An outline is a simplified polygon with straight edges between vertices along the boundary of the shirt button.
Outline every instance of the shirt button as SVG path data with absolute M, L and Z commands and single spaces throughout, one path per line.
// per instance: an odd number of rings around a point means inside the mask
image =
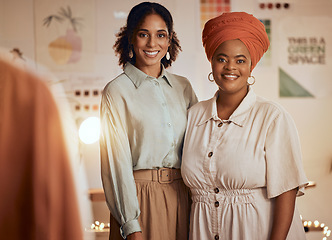
M 217 188 L 215 188 L 214 191 L 215 193 L 219 193 L 219 189 Z
M 170 127 L 171 125 L 171 123 L 166 124 Z
M 208 157 L 212 157 L 213 153 L 214 152 L 209 152 Z
M 217 240 L 219 240 L 219 235 L 215 235 L 214 239 Z
M 223 124 L 221 121 L 218 125 L 218 127 L 221 127 Z
M 157 82 L 154 83 L 156 87 L 157 86 L 160 84 Z
M 219 207 L 219 202 L 217 200 L 215 203 L 215 207 Z

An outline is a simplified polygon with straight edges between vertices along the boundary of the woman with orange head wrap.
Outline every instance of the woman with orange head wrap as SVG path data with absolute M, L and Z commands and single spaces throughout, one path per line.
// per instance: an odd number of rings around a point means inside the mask
M 188 117 L 188 124 L 184 144 L 182 165 L 181 170 L 184 181 L 191 190 L 193 203 L 191 213 L 190 240 L 210 239 L 245 240 L 261 239 L 266 240 L 286 239 L 291 240 L 302 240 L 306 238 L 300 217 L 295 207 L 295 197 L 303 195 L 303 191 L 308 182 L 303 169 L 300 146 L 297 130 L 291 117 L 281 106 L 256 95 L 250 86 L 253 84 L 251 75 L 252 71 L 269 46 L 269 40 L 263 24 L 252 15 L 242 12 L 224 13 L 224 14 L 208 21 L 205 25 L 202 38 L 207 57 L 211 63 L 212 71 L 208 77 L 218 85 L 218 90 L 213 98 L 198 103 L 189 110 Z

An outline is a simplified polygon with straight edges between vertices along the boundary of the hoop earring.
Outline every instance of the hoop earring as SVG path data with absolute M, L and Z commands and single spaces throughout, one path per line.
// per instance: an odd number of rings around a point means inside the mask
M 211 74 L 213 77 L 212 73 L 213 74 L 211 71 L 208 75 L 208 79 L 210 82 L 214 82 L 215 80 L 212 78 L 211 80 Z
M 247 81 L 247 84 L 251 86 L 252 85 L 255 83 L 255 77 L 253 76 L 249 76 L 248 80 Z M 248 81 L 251 77 L 253 80 L 254 81 L 250 82 Z
M 168 50 L 165 57 L 167 61 L 168 60 L 169 61 L 171 57 L 169 52 Z
M 131 60 L 133 57 L 133 52 L 131 48 L 130 47 L 129 54 L 128 55 Z

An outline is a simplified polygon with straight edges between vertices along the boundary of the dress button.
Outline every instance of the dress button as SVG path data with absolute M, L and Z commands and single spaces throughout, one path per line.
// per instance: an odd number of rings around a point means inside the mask
M 215 207 L 219 207 L 219 202 L 217 200 L 215 203 Z
M 223 124 L 221 121 L 218 125 L 218 127 L 221 127 Z
M 219 193 L 219 189 L 217 188 L 215 188 L 214 191 L 215 193 Z
M 219 240 L 219 235 L 215 235 L 214 239 L 217 240 Z
M 209 152 L 208 157 L 212 157 L 213 153 L 214 152 Z

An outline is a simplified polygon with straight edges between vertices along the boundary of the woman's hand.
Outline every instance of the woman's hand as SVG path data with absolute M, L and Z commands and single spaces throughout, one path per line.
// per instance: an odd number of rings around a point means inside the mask
M 297 188 L 295 188 L 280 195 L 275 198 L 275 204 L 273 214 L 273 223 L 270 240 L 285 240 L 288 234 L 289 229 L 292 222 L 293 218 Z
M 127 240 L 143 240 L 142 233 L 143 232 L 135 232 L 131 234 L 130 233 L 127 237 Z

